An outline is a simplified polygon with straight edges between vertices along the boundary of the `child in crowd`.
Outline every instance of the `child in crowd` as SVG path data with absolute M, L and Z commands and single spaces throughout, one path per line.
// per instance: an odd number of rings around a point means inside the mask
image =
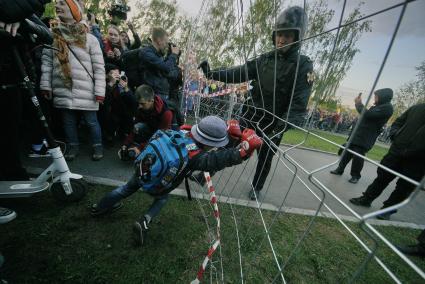
M 77 130 L 79 115 L 83 116 L 86 123 L 90 129 L 93 149 L 92 160 L 99 160 L 103 157 L 103 153 L 101 129 L 97 119 L 97 112 L 99 108 L 99 103 L 103 102 L 105 94 L 105 77 L 104 62 L 101 49 L 97 40 L 92 34 L 88 33 L 86 27 L 81 22 L 83 18 L 82 10 L 78 1 L 74 0 L 56 1 L 56 12 L 60 23 L 52 29 L 55 51 L 51 49 L 43 49 L 40 88 L 42 95 L 49 99 L 53 98 L 54 107 L 61 109 L 67 146 L 65 157 L 68 161 L 73 160 L 79 153 L 79 142 Z

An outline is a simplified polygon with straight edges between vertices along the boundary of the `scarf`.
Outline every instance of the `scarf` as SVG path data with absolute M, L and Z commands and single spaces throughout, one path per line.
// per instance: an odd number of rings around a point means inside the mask
M 84 25 L 80 23 L 68 24 L 61 23 L 57 26 L 52 28 L 53 35 L 54 41 L 53 46 L 59 50 L 56 52 L 56 56 L 60 64 L 61 68 L 61 76 L 63 80 L 65 87 L 71 89 L 72 87 L 71 68 L 69 60 L 69 49 L 67 45 L 73 45 L 85 49 L 86 47 L 86 29 Z

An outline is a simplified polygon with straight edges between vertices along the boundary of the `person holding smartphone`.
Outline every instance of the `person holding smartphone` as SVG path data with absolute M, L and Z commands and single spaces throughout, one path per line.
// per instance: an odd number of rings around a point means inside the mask
M 378 136 L 381 132 L 383 127 L 387 122 L 393 113 L 393 107 L 390 102 L 393 96 L 393 91 L 389 88 L 385 88 L 374 91 L 374 105 L 368 109 L 364 110 L 365 106 L 362 104 L 361 93 L 354 99 L 356 109 L 360 116 L 364 111 L 363 118 L 355 124 L 359 124 L 356 131 L 351 133 L 347 141 L 353 136 L 350 144 L 347 148 L 353 151 L 364 156 L 374 145 Z M 347 164 L 352 160 L 350 183 L 357 184 L 361 176 L 361 172 L 364 163 L 364 159 L 346 151 L 342 156 L 338 166 L 335 170 L 331 171 L 331 174 L 338 175 L 342 175 Z M 355 129 L 356 125 L 353 125 L 352 129 Z
M 105 70 L 107 75 L 106 78 L 107 83 L 104 103 L 100 107 L 98 115 L 101 124 L 103 136 L 106 145 L 112 146 L 115 137 L 121 140 L 131 132 L 133 125 L 133 119 L 137 107 L 137 103 L 134 95 L 128 86 L 128 79 L 124 72 L 120 70 L 118 66 L 111 64 L 105 64 Z

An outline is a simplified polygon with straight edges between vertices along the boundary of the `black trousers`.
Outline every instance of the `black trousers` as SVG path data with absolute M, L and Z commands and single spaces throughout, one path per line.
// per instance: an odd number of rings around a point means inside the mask
M 423 230 L 420 235 L 419 235 L 417 239 L 418 239 L 420 245 L 424 247 L 425 247 L 425 230 Z
M 394 153 L 390 152 L 381 160 L 381 164 L 410 178 L 419 181 L 423 176 L 425 172 L 425 164 L 421 158 L 415 157 L 404 157 Z M 379 168 L 377 170 L 377 177 L 369 186 L 364 194 L 364 196 L 371 200 L 375 199 L 381 194 L 391 181 L 395 179 L 396 176 L 383 169 Z M 397 181 L 395 189 L 390 196 L 384 203 L 384 207 L 388 207 L 401 202 L 408 197 L 415 188 L 416 186 L 400 178 Z
M 5 90 L 0 90 L 0 129 L 3 134 L 0 140 L 0 149 L 2 149 L 2 155 L 0 159 L 0 180 L 28 180 L 29 178 L 24 168 L 22 167 L 20 155 L 21 138 L 22 138 L 20 129 L 22 121 L 22 106 L 23 94 L 17 87 Z
M 361 172 L 364 165 L 364 159 L 357 156 L 347 151 L 346 151 L 344 155 L 342 157 L 339 164 L 338 169 L 342 171 L 343 171 L 348 163 L 352 160 L 351 171 L 351 176 L 353 177 L 360 178 L 361 176 Z M 348 148 L 355 152 L 360 153 L 358 154 L 365 155 L 368 151 L 368 150 L 360 146 L 354 145 L 350 145 Z
M 271 144 L 269 140 L 265 140 L 262 146 L 258 152 L 258 161 L 255 173 L 252 184 L 253 184 L 255 190 L 261 190 L 264 186 L 265 182 L 270 171 L 273 158 L 274 155 L 277 151 L 280 143 L 282 139 L 283 133 L 271 139 L 271 142 L 275 145 L 269 145 Z M 272 135 L 266 135 L 269 137 Z

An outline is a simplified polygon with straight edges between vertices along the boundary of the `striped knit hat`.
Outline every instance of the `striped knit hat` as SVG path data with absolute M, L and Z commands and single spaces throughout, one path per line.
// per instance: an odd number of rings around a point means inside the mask
M 83 12 L 82 7 L 78 1 L 79 0 L 65 0 L 66 4 L 67 4 L 74 19 L 78 24 L 83 18 Z

